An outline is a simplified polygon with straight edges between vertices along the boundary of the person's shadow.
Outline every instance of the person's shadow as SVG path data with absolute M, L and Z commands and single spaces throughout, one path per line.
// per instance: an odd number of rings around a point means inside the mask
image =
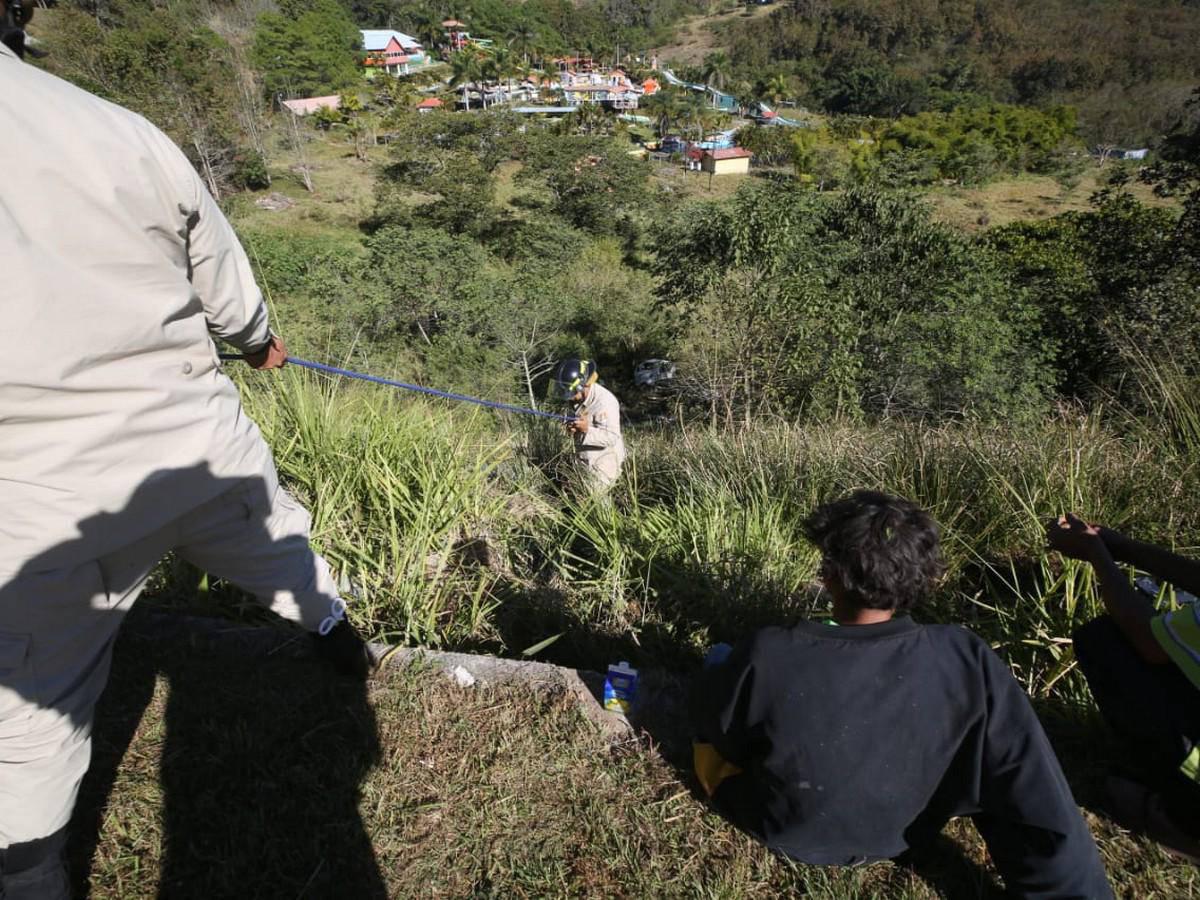
M 6 683 L 42 708 L 85 727 L 90 702 L 69 684 L 73 664 L 82 683 L 113 659 L 106 689 L 95 707 L 92 756 L 67 832 L 67 856 L 73 896 L 117 896 L 156 877 L 159 897 L 386 897 L 386 890 L 358 810 L 360 782 L 380 755 L 377 729 L 364 684 L 342 676 L 313 656 L 308 635 L 296 627 L 238 628 L 228 621 L 181 616 L 135 604 L 127 616 L 86 590 L 59 596 L 52 620 L 28 607 L 33 649 L 45 634 L 58 659 L 72 648 L 54 632 L 108 635 L 84 644 L 95 658 L 65 658 L 56 678 L 44 678 L 31 662 L 32 677 Z M 265 482 L 216 479 L 203 467 L 154 473 L 120 513 L 99 515 L 80 523 L 79 547 L 90 547 L 106 530 L 120 528 L 151 494 L 159 496 L 164 478 L 196 486 L 198 478 L 212 481 L 203 490 L 214 497 L 234 488 L 246 495 L 247 527 L 267 532 L 260 515 Z M 13 584 L 0 590 L 5 619 L 21 619 L 20 603 L 37 604 L 44 599 L 27 590 L 40 574 L 71 554 L 71 544 L 62 544 L 25 566 Z M 129 586 L 112 582 L 108 571 L 103 586 L 113 598 Z M 297 538 L 267 539 L 280 550 Z M 0 621 L 0 632 L 13 624 Z
M 333 673 L 307 653 L 308 636 L 265 627 L 230 636 L 227 625 L 137 608 L 126 621 L 116 647 L 109 685 L 96 711 L 92 765 L 84 781 L 72 821 L 68 847 L 74 895 L 85 897 L 90 878 L 97 895 L 117 894 L 123 865 L 113 858 L 125 839 L 105 839 L 105 819 L 136 826 L 139 807 L 152 815 L 158 811 L 142 797 L 155 760 L 138 756 L 158 744 L 162 794 L 159 897 L 386 897 L 386 892 L 358 811 L 360 781 L 378 756 L 376 723 L 363 685 Z M 165 732 L 160 742 L 143 734 L 161 728 Z

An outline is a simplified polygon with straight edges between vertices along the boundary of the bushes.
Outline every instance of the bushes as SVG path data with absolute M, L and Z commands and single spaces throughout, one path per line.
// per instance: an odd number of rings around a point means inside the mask
M 1050 172 L 1062 166 L 1068 153 L 1083 150 L 1074 138 L 1075 124 L 1073 112 L 1062 107 L 1046 112 L 1014 106 L 991 105 L 984 107 L 960 107 L 948 113 L 925 113 L 900 119 L 885 129 L 881 137 L 880 154 L 886 160 L 889 154 L 907 150 L 918 154 L 932 163 L 938 176 L 968 183 L 980 183 L 1001 173 Z
M 996 253 L 996 260 L 1039 313 L 1045 338 L 1056 347 L 1052 360 L 1056 390 L 1064 396 L 1092 401 L 1100 394 L 1119 390 L 1135 373 L 1129 362 L 1128 349 L 1137 346 L 1139 353 L 1159 358 L 1195 359 L 1200 352 L 1200 313 L 1193 299 L 1200 286 L 1200 262 L 1179 237 L 1177 217 L 1170 211 L 1142 206 L 1125 193 L 1106 193 L 1092 211 L 1067 214 L 1042 223 L 1020 223 L 990 232 L 980 243 L 983 249 Z
M 760 188 L 741 191 L 730 208 L 710 203 L 688 211 L 663 242 L 657 265 L 663 308 L 677 316 L 681 363 L 703 381 L 702 394 L 714 419 L 747 421 L 768 411 L 811 419 L 833 415 L 856 417 L 897 412 L 935 418 L 967 414 L 992 417 L 1030 415 L 1044 408 L 1047 384 L 1042 367 L 1048 348 L 1042 343 L 1036 314 L 993 264 L 958 235 L 929 221 L 928 211 L 911 199 L 855 190 L 832 199 Z

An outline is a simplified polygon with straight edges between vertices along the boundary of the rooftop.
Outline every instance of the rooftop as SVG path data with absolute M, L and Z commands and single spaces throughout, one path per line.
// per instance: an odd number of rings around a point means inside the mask
M 361 32 L 364 49 L 368 51 L 379 51 L 385 49 L 393 37 L 404 48 L 420 48 L 422 44 L 414 38 L 404 33 L 393 30 L 372 30 L 362 29 Z
M 723 149 L 707 150 L 703 151 L 704 155 L 715 160 L 751 158 L 754 154 L 745 148 L 737 147 Z
M 282 105 L 294 114 L 299 115 L 306 115 L 314 112 L 322 108 L 338 109 L 340 105 L 340 96 L 336 95 L 295 99 L 282 101 Z

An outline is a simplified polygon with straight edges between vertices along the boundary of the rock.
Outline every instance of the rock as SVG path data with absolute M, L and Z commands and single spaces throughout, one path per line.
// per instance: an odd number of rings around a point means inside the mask
M 290 208 L 294 206 L 295 202 L 285 195 L 278 192 L 272 192 L 266 196 L 260 198 L 255 201 L 255 205 L 260 208 L 276 211 Z
M 447 675 L 457 684 L 461 687 L 468 688 L 476 685 L 476 679 L 473 674 L 461 665 L 457 665 L 447 670 Z

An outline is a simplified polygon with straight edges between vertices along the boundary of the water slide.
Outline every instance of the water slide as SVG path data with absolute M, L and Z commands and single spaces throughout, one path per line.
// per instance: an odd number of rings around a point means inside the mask
M 774 112 L 766 103 L 759 101 L 757 104 L 761 114 L 774 114 L 768 121 L 768 124 L 789 127 L 809 127 L 807 123 L 801 121 L 783 117 Z
M 665 69 L 660 71 L 669 84 L 687 89 L 710 94 L 714 99 L 714 105 L 721 109 L 728 111 L 736 110 L 738 103 L 733 96 L 722 92 L 706 84 L 685 82 L 675 76 L 672 71 Z

